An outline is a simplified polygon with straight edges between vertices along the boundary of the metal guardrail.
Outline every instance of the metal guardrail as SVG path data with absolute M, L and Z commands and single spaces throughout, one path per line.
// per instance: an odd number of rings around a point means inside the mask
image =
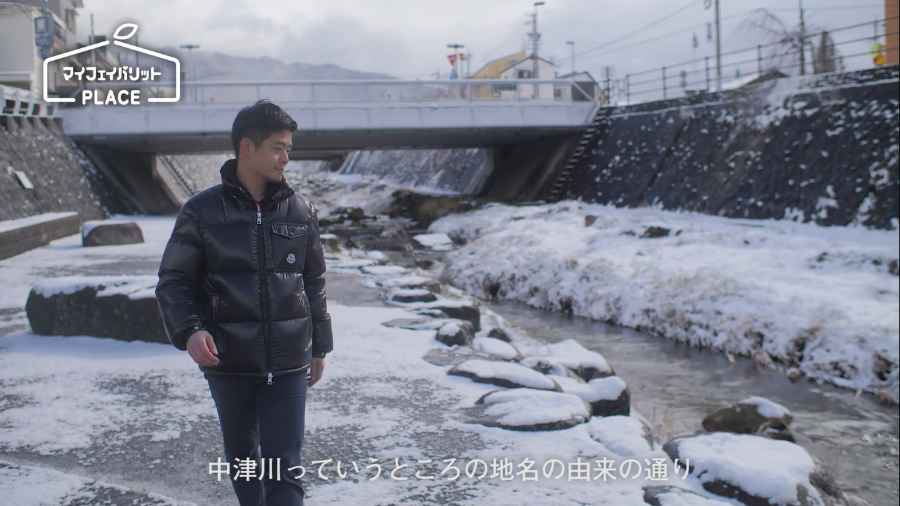
M 639 101 L 644 101 L 673 98 L 690 94 L 716 91 L 718 87 L 714 65 L 711 66 L 713 55 L 702 58 L 626 75 L 618 96 L 625 99 L 625 103 L 632 103 L 632 97 L 641 97 Z M 755 73 L 749 73 L 745 76 L 760 76 L 772 70 L 785 71 L 799 68 L 801 63 L 782 63 L 784 59 L 798 53 L 797 48 L 765 55 L 764 50 L 779 47 L 780 41 L 729 52 L 722 53 L 721 57 L 730 59 L 721 65 L 723 82 L 726 78 L 726 69 L 732 72 L 738 68 L 749 66 L 755 67 Z M 804 43 L 820 38 L 824 32 L 829 36 L 848 30 L 872 26 L 873 22 L 867 22 L 809 34 L 804 37 Z M 865 36 L 832 42 L 835 49 L 850 44 L 874 40 L 872 36 Z M 843 60 L 868 55 L 869 51 L 837 56 Z M 899 51 L 897 46 L 881 48 L 884 54 Z M 873 21 L 879 23 L 899 18 L 894 16 Z M 814 70 L 813 57 L 804 64 Z M 899 33 L 895 32 L 881 34 L 885 37 Z M 863 68 L 875 67 L 871 63 Z M 729 81 L 734 81 L 735 77 L 728 77 Z M 723 83 L 722 89 L 726 89 L 727 83 Z
M 388 80 L 362 80 L 239 82 L 182 82 L 181 104 L 215 105 L 228 104 L 248 104 L 260 99 L 267 98 L 278 104 L 355 103 L 446 102 L 459 101 L 463 102 L 530 101 L 538 100 L 555 102 L 594 101 L 599 99 L 593 91 L 584 89 L 581 84 L 568 79 L 533 80 L 462 79 L 458 80 L 420 80 L 410 81 Z M 86 86 L 87 89 L 99 89 L 144 88 L 155 96 L 174 96 L 174 88 L 171 83 L 161 86 L 155 83 L 93 83 Z
M 52 104 L 48 104 L 43 101 L 40 93 L 0 84 L 0 116 L 52 118 L 57 116 L 57 110 Z

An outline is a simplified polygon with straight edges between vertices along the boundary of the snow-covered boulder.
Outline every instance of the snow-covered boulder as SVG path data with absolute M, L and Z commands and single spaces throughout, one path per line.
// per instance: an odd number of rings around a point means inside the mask
M 444 318 L 401 318 L 387 321 L 381 323 L 382 326 L 396 328 L 400 328 L 412 330 L 432 330 L 436 331 L 448 323 L 461 321 Z
M 386 254 L 381 251 L 375 250 L 367 252 L 366 256 L 378 265 L 385 265 L 390 263 L 390 258 Z
M 413 241 L 422 247 L 431 249 L 435 251 L 448 251 L 452 249 L 453 243 L 452 239 L 447 234 L 441 233 L 433 233 L 431 234 L 422 234 L 413 236 Z
M 480 319 L 481 315 L 478 308 L 464 303 L 454 303 L 454 301 L 441 301 L 440 303 L 429 306 L 432 309 L 437 309 L 446 313 L 449 317 L 469 321 L 477 333 L 481 329 Z
M 643 499 L 645 503 L 651 506 L 722 506 L 730 503 L 707 498 L 695 492 L 670 485 L 664 485 L 660 486 L 645 486 Z
M 507 342 L 511 342 L 511 339 L 508 333 L 500 327 L 495 327 L 490 329 L 488 336 L 489 337 L 501 340 Z
M 469 416 L 468 423 L 477 423 L 488 426 L 520 431 L 542 431 L 566 429 L 587 421 L 591 417 L 590 406 L 576 396 L 558 392 L 528 388 L 514 388 L 516 389 L 495 391 L 486 394 L 476 401 L 476 406 L 467 411 Z
M 586 381 L 596 378 L 610 376 L 615 374 L 602 355 L 587 349 L 573 339 L 568 339 L 548 345 L 549 355 L 553 360 L 575 371 Z
M 42 335 L 82 335 L 113 338 L 126 341 L 142 340 L 152 342 L 169 343 L 161 318 L 155 294 L 155 288 L 158 281 L 157 276 L 107 276 L 93 277 L 75 276 L 44 280 L 33 287 L 26 302 L 26 313 L 34 333 Z
M 625 382 L 615 375 L 591 380 L 586 383 L 566 377 L 554 377 L 565 392 L 574 394 L 591 404 L 593 415 L 602 417 L 620 415 L 630 415 L 630 393 Z
M 341 240 L 337 235 L 329 233 L 320 234 L 320 241 L 323 247 L 326 252 L 335 253 L 341 250 L 340 243 L 341 245 Z
M 100 220 L 94 220 L 92 221 L 86 221 L 82 226 L 82 238 L 83 246 L 86 247 L 133 244 L 145 242 L 142 231 L 138 224 L 133 222 L 127 222 Z
M 436 340 L 448 346 L 458 345 L 461 346 L 467 346 L 471 344 L 474 337 L 475 332 L 470 322 L 466 321 L 457 320 L 448 322 L 443 325 L 439 328 L 435 337 Z
M 555 361 L 551 358 L 545 357 L 527 357 L 520 360 L 520 364 L 530 367 L 543 374 L 554 376 L 568 377 L 581 383 L 585 383 L 584 379 L 571 369 Z
M 611 452 L 624 457 L 631 457 L 643 455 L 652 450 L 652 442 L 650 428 L 639 419 L 628 416 L 612 416 L 604 417 L 594 416 L 586 425 L 589 434 L 592 439 L 600 443 Z
M 471 346 L 477 350 L 497 356 L 509 361 L 518 361 L 522 359 L 521 353 L 512 345 L 498 339 L 487 337 L 475 337 Z
M 368 286 L 380 288 L 424 289 L 434 292 L 440 292 L 440 284 L 436 281 L 426 277 L 422 276 L 406 275 L 408 276 L 391 277 L 372 280 L 371 284 L 365 283 Z
M 464 362 L 453 367 L 448 374 L 466 377 L 480 383 L 486 383 L 508 388 L 528 388 L 542 390 L 550 390 L 562 392 L 560 385 L 551 378 L 529 368 L 515 363 L 475 359 Z
M 405 273 L 406 271 L 405 267 L 394 265 L 366 265 L 361 267 L 361 271 L 366 274 L 385 276 L 399 276 Z M 366 259 L 371 263 L 372 259 Z
M 391 293 L 390 298 L 391 301 L 401 303 L 428 302 L 432 302 L 437 300 L 437 296 L 429 290 L 423 289 L 396 289 Z
M 747 505 L 774 505 L 830 506 L 843 503 L 842 494 L 827 470 L 815 461 L 813 457 L 801 446 L 786 441 L 772 440 L 751 435 L 718 432 L 675 438 L 664 445 L 664 451 L 673 461 L 677 459 L 682 468 L 687 467 L 691 476 L 697 479 L 705 490 L 716 495 L 736 500 Z
M 793 418 L 791 412 L 785 407 L 766 398 L 754 396 L 744 399 L 733 405 L 718 410 L 706 416 L 702 421 L 702 425 L 705 430 L 711 432 L 728 432 L 744 434 L 759 434 L 775 439 L 781 439 L 793 442 L 793 437 L 788 428 Z

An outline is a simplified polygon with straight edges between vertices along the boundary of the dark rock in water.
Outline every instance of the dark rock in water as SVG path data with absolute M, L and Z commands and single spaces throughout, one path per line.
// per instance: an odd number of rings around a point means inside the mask
M 689 504 L 697 506 L 704 506 L 723 505 L 730 504 L 724 502 L 706 498 L 703 496 L 692 491 L 669 485 L 663 485 L 661 486 L 647 486 L 643 487 L 644 493 L 643 499 L 645 503 L 651 506 L 665 506 L 669 504 Z
M 430 259 L 416 259 L 415 262 L 416 267 L 427 270 L 434 266 L 434 261 Z
M 511 342 L 511 339 L 507 332 L 501 328 L 495 327 L 490 330 L 488 334 L 488 338 L 489 337 L 501 340 L 507 342 Z
M 647 228 L 641 236 L 641 238 L 657 238 L 666 237 L 670 234 L 670 229 L 659 227 L 652 226 Z
M 438 329 L 436 336 L 436 340 L 448 346 L 458 345 L 461 346 L 467 346 L 471 345 L 475 331 L 470 322 L 466 321 L 460 321 L 456 322 L 451 322 L 447 323 Z
M 137 340 L 170 344 L 164 329 L 154 291 L 158 279 L 154 276 L 121 277 L 94 279 L 81 277 L 73 278 L 57 278 L 40 283 L 33 288 L 26 303 L 26 313 L 34 333 L 42 335 L 59 335 L 66 336 L 81 335 L 112 338 L 125 341 Z
M 895 275 L 900 275 L 900 266 L 897 265 L 900 264 L 900 262 L 897 259 L 891 260 L 888 265 L 888 269 L 890 274 Z
M 478 383 L 486 383 L 508 388 L 526 388 L 542 390 L 551 390 L 559 392 L 563 391 L 559 384 L 550 377 L 516 363 L 501 361 L 477 360 L 470 360 L 457 365 L 446 374 L 467 377 Z
M 139 226 L 133 222 L 87 222 L 82 226 L 83 247 L 134 244 L 144 242 L 143 234 Z
M 473 306 L 455 306 L 447 305 L 445 306 L 433 306 L 430 308 L 440 310 L 447 314 L 449 317 L 469 321 L 472 325 L 475 332 L 481 331 L 480 318 L 480 312 L 478 308 Z
M 829 471 L 803 448 L 793 443 L 749 435 L 718 432 L 714 433 L 678 437 L 666 443 L 662 449 L 673 461 L 677 459 L 682 468 L 686 467 L 691 475 L 700 481 L 703 488 L 712 494 L 736 500 L 748 506 L 796 505 L 807 506 L 835 506 L 844 504 L 843 495 Z M 759 483 L 767 484 L 761 491 Z
M 589 227 L 590 226 L 596 221 L 597 217 L 592 215 L 586 215 L 584 220 L 585 226 L 585 227 Z
M 728 407 L 722 408 L 706 416 L 702 421 L 702 425 L 705 430 L 711 432 L 729 432 L 743 434 L 756 434 L 763 430 L 770 429 L 781 432 L 771 432 L 765 436 L 793 441 L 791 433 L 786 430 L 793 418 L 789 410 L 783 406 L 761 397 L 750 397 Z
M 794 436 L 790 428 L 778 429 L 770 428 L 766 428 L 757 434 L 757 435 L 771 439 L 791 442 L 795 442 Z
M 576 396 L 559 392 L 526 388 L 515 388 L 490 392 L 478 399 L 475 406 L 465 411 L 469 418 L 464 422 L 519 431 L 538 431 L 563 430 L 588 421 L 591 415 L 590 407 Z
M 349 219 L 354 220 L 362 220 L 366 218 L 366 216 L 363 209 L 356 207 L 352 207 L 347 209 L 347 215 Z
M 424 289 L 404 289 L 397 291 L 391 295 L 391 301 L 402 303 L 427 302 L 432 302 L 437 300 L 437 296 L 428 290 Z

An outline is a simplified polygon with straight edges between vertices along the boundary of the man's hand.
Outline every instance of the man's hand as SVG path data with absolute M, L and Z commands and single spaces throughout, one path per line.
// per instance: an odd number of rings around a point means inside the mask
M 308 387 L 311 387 L 321 379 L 324 370 L 325 364 L 324 358 L 317 358 L 313 357 L 310 363 L 308 377 L 307 376 Z
M 206 330 L 199 330 L 190 336 L 187 343 L 187 350 L 192 359 L 198 364 L 202 366 L 212 366 L 217 365 L 220 361 L 215 357 L 218 353 L 212 336 Z

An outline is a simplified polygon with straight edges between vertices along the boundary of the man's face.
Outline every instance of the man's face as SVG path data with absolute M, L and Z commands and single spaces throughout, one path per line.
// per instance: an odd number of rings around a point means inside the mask
M 281 132 L 274 134 L 263 141 L 261 145 L 257 148 L 249 138 L 243 138 L 241 147 L 244 155 L 248 162 L 247 167 L 256 175 L 269 182 L 278 182 L 282 180 L 283 172 L 289 160 L 288 155 L 292 148 L 292 134 L 288 129 Z

